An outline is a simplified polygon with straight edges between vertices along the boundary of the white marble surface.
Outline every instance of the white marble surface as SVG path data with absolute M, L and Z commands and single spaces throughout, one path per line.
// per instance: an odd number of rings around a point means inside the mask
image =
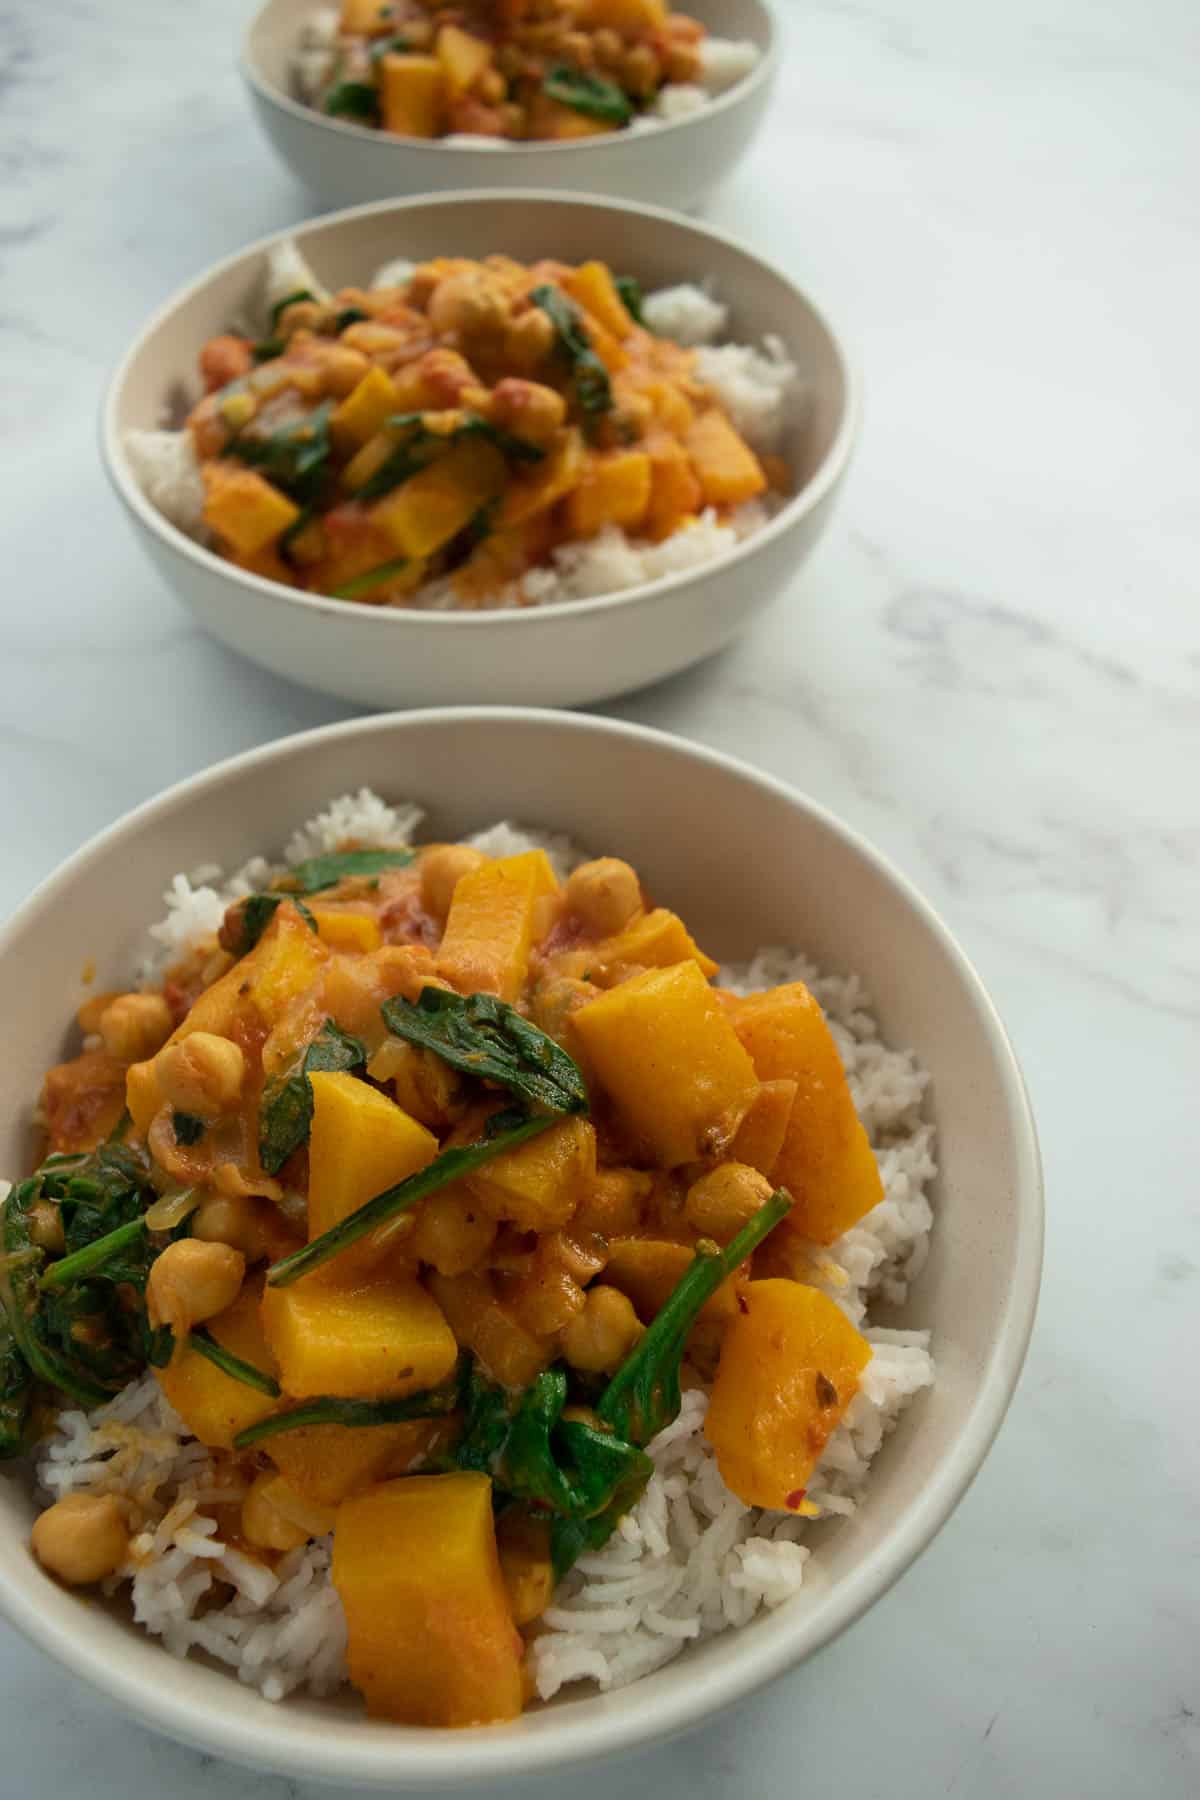
M 1198 522 L 1200 22 L 1193 0 L 786 1 L 793 50 L 770 130 L 710 211 L 810 282 L 859 346 L 868 388 L 866 435 L 839 521 L 801 586 L 738 648 L 698 671 L 620 704 L 621 713 L 737 751 L 814 793 L 893 855 L 944 912 L 989 981 L 1023 1056 L 1043 1134 L 1050 1211 L 1044 1299 L 1028 1370 L 1000 1442 L 958 1514 L 902 1586 L 832 1650 L 706 1731 L 621 1771 L 631 1788 L 673 1800 L 822 1793 L 1040 1799 L 1194 1795 L 1200 1785 L 1200 1459 L 1197 1442 L 1200 897 L 1200 526 Z M 340 715 L 338 703 L 279 684 L 203 639 L 135 553 L 95 457 L 94 415 L 104 374 L 152 306 L 212 259 L 311 210 L 256 137 L 231 62 L 245 0 L 166 6 L 159 0 L 0 0 L 0 465 L 3 856 L 0 907 L 9 907 L 84 838 L 166 783 L 234 750 Z M 0 1793 L 223 1799 L 318 1792 L 243 1773 L 151 1739 L 0 1627 Z M 533 1785 L 534 1796 L 602 1800 L 614 1777 L 602 1771 Z

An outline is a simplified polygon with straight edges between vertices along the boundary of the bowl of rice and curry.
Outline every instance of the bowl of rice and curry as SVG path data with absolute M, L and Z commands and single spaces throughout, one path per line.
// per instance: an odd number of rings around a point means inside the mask
M 1014 1062 L 976 979 L 937 921 L 883 863 L 812 805 L 724 759 L 611 721 L 484 711 L 421 714 L 336 728 L 248 755 L 171 793 L 85 849 L 10 926 L 0 956 L 7 1018 L 42 1009 L 19 1064 L 7 1071 L 0 1375 L 6 1605 L 19 1625 L 152 1722 L 186 1737 L 271 1766 L 391 1784 L 522 1772 L 685 1724 L 822 1643 L 887 1585 L 936 1529 L 986 1452 L 1019 1369 L 1036 1295 L 1040 1214 L 1035 1144 Z M 69 1017 L 43 1018 L 89 953 L 101 972 Z M 770 845 L 771 893 L 750 896 L 735 871 Z M 715 864 L 702 822 L 729 820 Z M 172 1683 L 145 1677 L 166 1656 L 182 1659 Z M 645 793 L 636 821 L 615 796 Z
M 154 561 L 212 631 L 276 672 L 363 703 L 586 702 L 668 675 L 720 647 L 792 578 L 822 531 L 852 451 L 857 409 L 850 369 L 822 315 L 783 277 L 727 240 L 692 223 L 620 204 L 504 194 L 365 207 L 265 241 L 203 278 L 154 319 L 113 379 L 103 440 L 112 479 Z

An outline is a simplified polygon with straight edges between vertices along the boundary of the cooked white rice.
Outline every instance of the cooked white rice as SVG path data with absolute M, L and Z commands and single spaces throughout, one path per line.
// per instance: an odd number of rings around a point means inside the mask
M 539 566 L 489 596 L 489 609 L 503 610 L 579 600 L 627 590 L 714 561 L 763 528 L 783 504 L 778 495 L 769 494 L 735 509 L 724 521 L 711 508 L 658 544 L 608 525 L 592 539 L 560 545 L 546 566 Z M 727 324 L 730 309 L 700 285 L 683 284 L 648 295 L 643 309 L 649 328 L 698 351 L 697 374 L 716 396 L 748 443 L 760 454 L 777 453 L 805 402 L 804 387 L 780 340 L 769 336 L 761 347 L 717 343 Z M 174 524 L 202 542 L 208 538 L 203 520 L 204 486 L 190 431 L 164 429 L 127 431 L 125 443 L 134 474 L 150 501 Z M 292 240 L 269 250 L 263 290 L 266 308 L 304 288 L 323 297 L 327 292 Z M 462 602 L 452 577 L 438 577 L 405 596 L 405 609 L 440 611 L 459 610 Z M 381 266 L 369 282 L 372 288 L 402 285 L 416 265 L 400 257 Z
M 44 1501 L 78 1489 L 119 1493 L 132 1504 L 138 1525 L 127 1564 L 108 1585 L 111 1592 L 128 1584 L 135 1618 L 176 1656 L 208 1652 L 273 1701 L 302 1686 L 327 1695 L 344 1681 L 345 1621 L 329 1575 L 329 1543 L 316 1541 L 269 1569 L 223 1542 L 208 1506 L 237 1499 L 147 1375 L 98 1412 L 65 1411 L 38 1452 L 37 1476 Z M 532 1677 L 543 1700 L 576 1680 L 617 1688 L 668 1662 L 691 1642 L 749 1621 L 798 1593 L 812 1549 L 805 1541 L 809 1518 L 748 1508 L 725 1487 L 702 1431 L 707 1397 L 693 1390 L 676 1420 L 648 1447 L 657 1468 L 643 1496 L 604 1550 L 585 1557 L 562 1583 L 531 1647 Z M 921 1115 L 927 1079 L 911 1054 L 884 1046 L 857 976 L 821 976 L 803 956 L 776 948 L 721 973 L 721 982 L 743 993 L 802 978 L 818 997 L 838 1045 L 858 1110 L 878 1158 L 886 1197 L 827 1251 L 814 1248 L 815 1280 L 864 1331 L 873 1353 L 855 1397 L 814 1473 L 806 1498 L 813 1516 L 852 1515 L 863 1502 L 871 1462 L 910 1398 L 935 1379 L 927 1331 L 873 1328 L 867 1314 L 873 1300 L 901 1303 L 924 1262 L 933 1220 L 926 1189 L 935 1174 L 933 1128 Z M 226 881 L 214 865 L 176 876 L 164 895 L 167 916 L 151 930 L 150 972 L 210 940 L 228 900 L 262 884 L 279 865 L 257 857 Z M 416 804 L 389 805 L 366 788 L 335 800 L 289 840 L 284 857 L 291 864 L 347 841 L 388 848 L 411 839 L 423 815 Z M 581 858 L 569 839 L 502 822 L 468 840 L 496 856 L 542 845 L 562 875 Z

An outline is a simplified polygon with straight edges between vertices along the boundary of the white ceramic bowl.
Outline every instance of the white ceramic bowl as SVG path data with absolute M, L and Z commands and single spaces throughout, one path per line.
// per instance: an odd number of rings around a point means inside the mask
M 537 193 L 489 193 L 386 203 L 352 210 L 273 235 L 221 263 L 168 302 L 144 329 L 112 379 L 103 414 L 102 449 L 112 481 L 156 567 L 207 628 L 231 647 L 286 678 L 372 707 L 487 702 L 564 705 L 587 704 L 667 676 L 721 648 L 793 578 L 825 527 L 853 448 L 858 408 L 854 378 L 831 327 L 798 286 L 733 241 L 674 215 L 595 198 L 573 199 Z M 748 343 L 777 332 L 799 366 L 806 385 L 805 405 L 784 446 L 799 489 L 767 526 L 720 559 L 618 594 L 521 610 L 437 613 L 372 607 L 305 594 L 239 570 L 171 525 L 144 496 L 124 450 L 125 431 L 159 425 L 184 396 L 199 397 L 196 357 L 204 341 L 257 301 L 268 249 L 291 236 L 329 288 L 362 282 L 388 258 L 507 252 L 519 258 L 603 259 L 652 288 L 708 275 L 731 308 L 730 337 Z
M 672 124 L 567 143 L 474 144 L 398 137 L 323 115 L 294 97 L 291 69 L 300 26 L 320 0 L 267 0 L 251 23 L 242 46 L 241 66 L 258 119 L 279 156 L 327 207 L 410 194 L 427 194 L 477 187 L 540 187 L 570 192 L 601 193 L 685 209 L 700 201 L 724 179 L 744 153 L 765 116 L 779 58 L 776 29 L 766 0 L 689 0 L 686 9 L 718 36 L 752 41 L 761 51 L 757 66 L 745 79 L 694 114 Z
M 202 1749 L 291 1775 L 394 1790 L 494 1784 L 664 1738 L 699 1722 L 815 1651 L 871 1605 L 934 1537 L 979 1468 L 1008 1406 L 1033 1320 L 1042 1256 L 1041 1186 L 1035 1130 L 1013 1051 L 980 981 L 945 927 L 895 869 L 815 803 L 730 759 L 631 725 L 584 716 L 485 708 L 355 720 L 250 752 L 180 785 L 100 834 L 28 901 L 0 938 L 0 1004 L 9 1048 L 0 1071 L 0 1167 L 17 1173 L 30 1164 L 29 1110 L 46 1066 L 64 1053 L 85 955 L 96 957 L 96 988 L 125 983 L 146 921 L 161 913 L 160 893 L 173 872 L 215 858 L 230 866 L 266 848 L 335 794 L 367 782 L 391 797 L 417 796 L 430 807 L 432 834 L 448 837 L 506 815 L 568 831 L 585 845 L 631 857 L 661 900 L 680 909 L 712 952 L 737 957 L 764 943 L 798 943 L 828 969 L 861 972 L 891 1043 L 912 1045 L 930 1071 L 940 1170 L 931 1257 L 898 1321 L 932 1326 L 938 1383 L 914 1403 L 879 1456 L 865 1502 L 852 1527 L 830 1529 L 821 1548 L 819 1577 L 780 1610 L 696 1647 L 637 1685 L 605 1697 L 576 1688 L 511 1725 L 448 1734 L 367 1723 L 352 1704 L 292 1699 L 277 1709 L 215 1667 L 170 1662 L 156 1642 L 44 1577 L 26 1550 L 33 1505 L 21 1474 L 0 1475 L 0 1608 L 38 1645 L 150 1725 Z

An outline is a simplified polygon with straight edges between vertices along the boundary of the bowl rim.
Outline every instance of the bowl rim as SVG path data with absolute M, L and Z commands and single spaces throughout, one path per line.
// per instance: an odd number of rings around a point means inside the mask
M 924 925 L 966 989 L 992 1054 L 1013 1142 L 1016 1248 L 996 1341 L 961 1429 L 935 1476 L 870 1560 L 832 1590 L 815 1628 L 762 1638 L 747 1633 L 738 1660 L 647 1704 L 632 1683 L 623 1711 L 571 1717 L 532 1736 L 504 1725 L 460 1733 L 364 1736 L 360 1744 L 333 1737 L 325 1764 L 309 1733 L 289 1747 L 286 1711 L 275 1729 L 227 1718 L 219 1702 L 180 1697 L 172 1682 L 147 1689 L 119 1655 L 108 1657 L 81 1648 L 69 1626 L 43 1618 L 35 1595 L 6 1584 L 0 1591 L 0 1609 L 31 1641 L 148 1725 L 184 1742 L 258 1768 L 364 1786 L 445 1790 L 541 1773 L 670 1738 L 693 1728 L 814 1653 L 846 1629 L 886 1592 L 932 1542 L 979 1472 L 1004 1419 L 1023 1365 L 1038 1306 L 1044 1234 L 1042 1166 L 1034 1117 L 1015 1051 L 981 978 L 939 914 L 900 871 L 862 836 L 811 796 L 735 757 L 663 731 L 607 717 L 548 709 L 495 706 L 432 708 L 367 716 L 297 733 L 242 752 L 175 783 L 97 833 L 41 883 L 0 930 L 0 961 L 45 904 L 67 889 L 96 859 L 247 770 L 260 772 L 318 744 L 469 721 L 563 729 L 598 740 L 630 739 L 765 789 L 817 823 L 867 863 Z
M 264 15 L 274 0 L 262 0 L 240 38 L 237 61 L 241 76 L 257 96 L 299 122 L 323 127 L 353 141 L 387 146 L 387 150 L 427 158 L 450 155 L 503 156 L 531 161 L 548 153 L 577 157 L 588 152 L 607 151 L 610 156 L 647 137 L 653 142 L 660 132 L 678 132 L 747 101 L 773 80 L 781 60 L 781 31 L 773 0 L 750 0 L 759 12 L 766 31 L 766 43 L 754 68 L 695 112 L 655 124 L 652 132 L 607 135 L 565 141 L 513 142 L 482 137 L 467 141 L 433 140 L 380 131 L 321 113 L 290 95 L 264 74 L 254 55 L 254 38 Z
M 526 621 L 592 616 L 623 607 L 653 605 L 661 596 L 716 572 L 725 573 L 798 525 L 837 488 L 850 462 L 861 427 L 861 383 L 856 358 L 850 354 L 824 309 L 786 273 L 733 235 L 668 209 L 606 196 L 536 188 L 499 188 L 458 190 L 385 199 L 312 216 L 257 239 L 215 263 L 171 294 L 143 325 L 109 377 L 101 401 L 98 423 L 102 461 L 112 487 L 133 518 L 177 555 L 198 566 L 199 573 L 227 580 L 235 589 L 342 621 L 358 619 L 387 630 L 421 629 L 472 631 L 517 629 Z M 118 415 L 132 365 L 173 314 L 228 271 L 311 228 L 338 227 L 366 217 L 431 207 L 444 208 L 499 202 L 589 207 L 677 226 L 750 260 L 783 284 L 823 330 L 842 385 L 843 403 L 831 443 L 811 477 L 764 525 L 719 556 L 617 592 L 526 607 L 441 611 L 362 606 L 292 588 L 239 568 L 177 527 L 148 499 L 128 460 Z

